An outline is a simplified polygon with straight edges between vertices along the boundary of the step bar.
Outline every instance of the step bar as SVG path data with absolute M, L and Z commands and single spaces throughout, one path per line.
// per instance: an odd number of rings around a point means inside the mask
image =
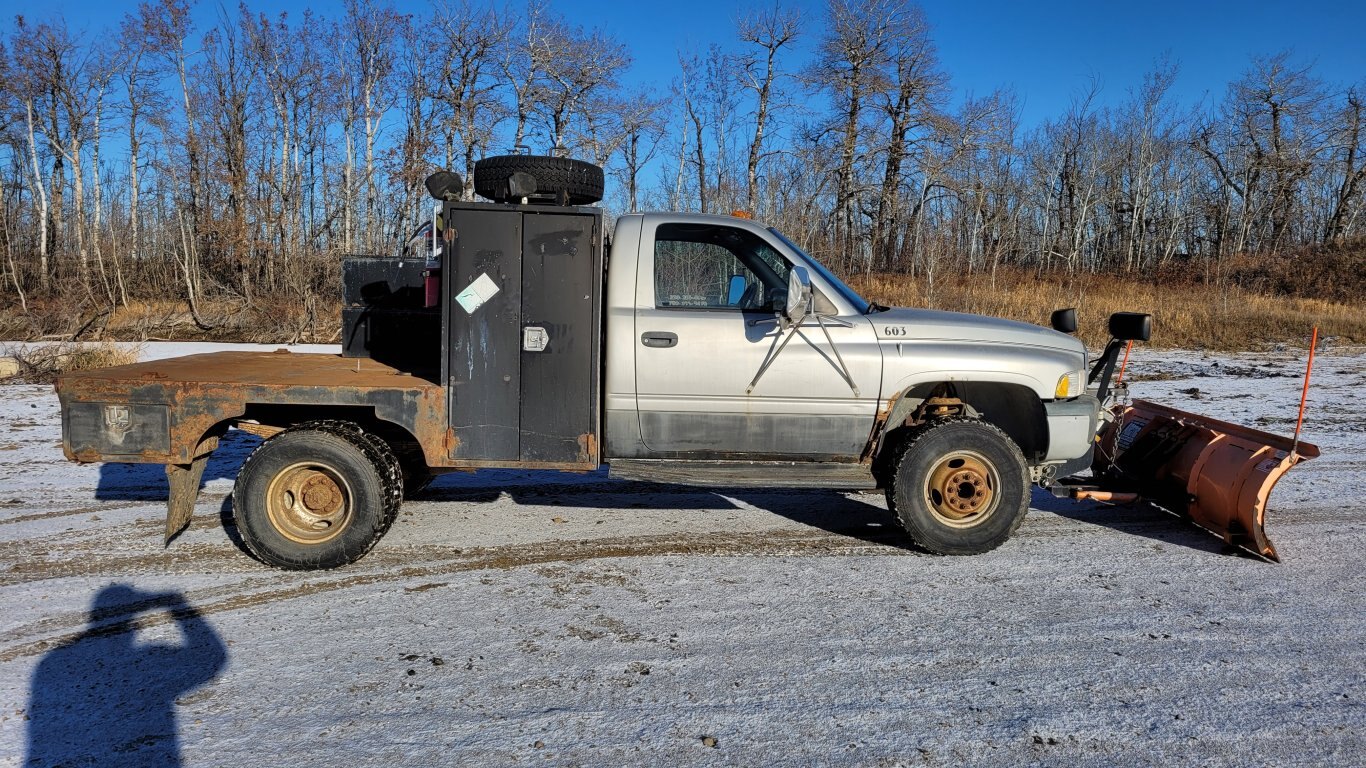
M 878 485 L 868 465 L 851 463 L 733 461 L 658 459 L 618 459 L 609 461 L 609 476 L 616 479 L 712 487 L 747 487 L 860 490 L 876 489 Z

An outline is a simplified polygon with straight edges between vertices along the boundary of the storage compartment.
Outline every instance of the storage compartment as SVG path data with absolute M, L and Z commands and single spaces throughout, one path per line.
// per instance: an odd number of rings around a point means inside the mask
M 600 209 L 456 203 L 447 208 L 445 222 L 456 235 L 443 273 L 443 302 L 447 309 L 447 360 L 445 370 L 453 435 L 451 458 L 475 461 L 519 461 L 543 466 L 596 467 L 599 460 L 598 388 L 600 371 L 602 264 L 602 225 Z
M 360 256 L 343 258 L 342 267 L 343 289 L 342 330 L 343 357 L 370 358 L 402 370 L 438 370 L 441 360 L 441 319 L 439 306 L 429 306 L 426 297 L 429 268 L 425 259 Z

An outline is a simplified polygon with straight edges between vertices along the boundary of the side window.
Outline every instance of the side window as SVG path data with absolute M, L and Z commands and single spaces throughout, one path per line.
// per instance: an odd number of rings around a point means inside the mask
M 654 254 L 656 305 L 661 308 L 694 308 L 752 310 L 772 310 L 784 303 L 790 264 L 760 237 L 748 231 L 723 225 L 672 223 L 657 227 Z

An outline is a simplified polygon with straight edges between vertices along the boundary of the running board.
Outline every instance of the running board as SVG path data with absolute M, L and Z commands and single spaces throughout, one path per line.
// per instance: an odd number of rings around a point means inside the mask
M 877 488 L 877 484 L 868 465 L 852 463 L 727 461 L 654 459 L 616 459 L 609 462 L 609 476 L 613 478 L 671 484 L 717 487 L 751 487 L 864 490 Z

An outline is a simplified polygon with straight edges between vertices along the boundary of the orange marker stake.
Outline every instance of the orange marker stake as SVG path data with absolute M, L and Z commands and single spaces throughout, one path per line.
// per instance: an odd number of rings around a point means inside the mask
M 1318 329 L 1315 325 L 1312 334 L 1307 365 L 1297 423 L 1292 444 L 1292 455 L 1296 455 L 1307 399 L 1307 394 L 1317 341 Z
M 1129 340 L 1126 346 L 1125 353 L 1116 384 L 1117 385 L 1122 384 L 1124 378 L 1124 374 L 1127 367 L 1127 363 L 1131 349 L 1133 344 L 1133 340 Z

